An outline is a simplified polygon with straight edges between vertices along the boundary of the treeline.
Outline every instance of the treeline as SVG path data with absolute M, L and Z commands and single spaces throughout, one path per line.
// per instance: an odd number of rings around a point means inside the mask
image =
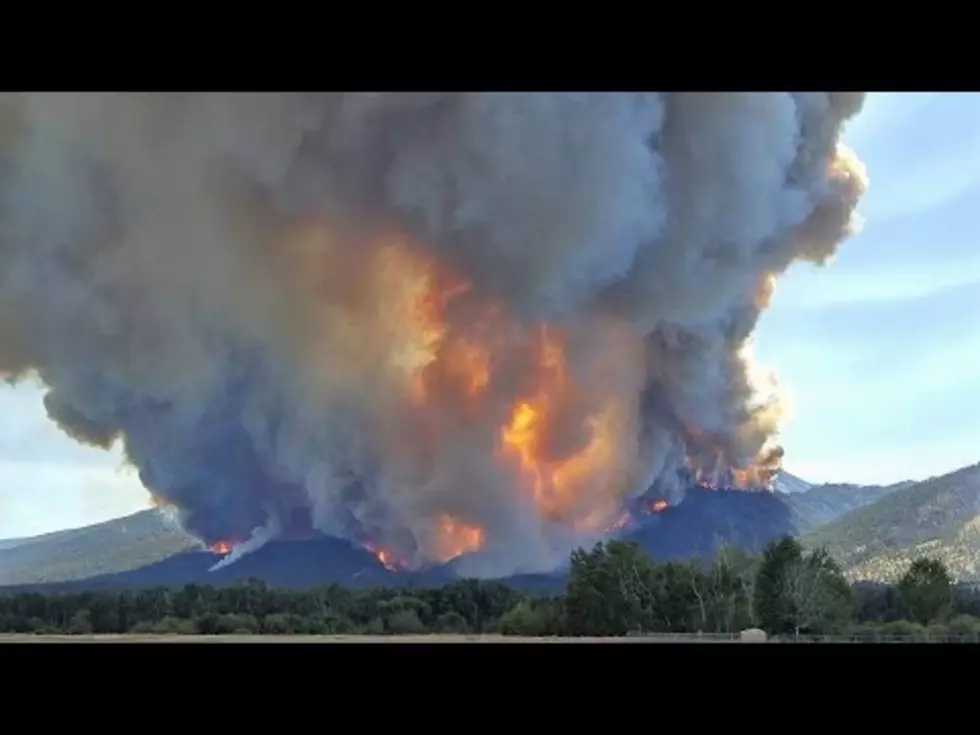
M 855 635 L 872 639 L 887 635 L 970 636 L 980 640 L 980 594 L 955 588 L 943 563 L 930 559 L 916 560 L 898 586 L 848 585 L 835 562 L 823 551 L 805 552 L 795 540 L 788 538 L 770 544 L 758 558 L 732 548 L 722 548 L 711 562 L 656 562 L 631 543 L 611 542 L 573 553 L 565 593 L 551 596 L 522 594 L 498 582 L 463 580 L 439 588 L 351 590 L 339 586 L 301 591 L 270 588 L 261 581 L 225 588 L 189 585 L 181 589 L 118 590 L 46 595 L 33 593 L 0 595 L 0 633 L 344 634 L 496 633 L 530 636 L 617 636 L 642 633 L 733 633 L 756 626 L 776 635 Z

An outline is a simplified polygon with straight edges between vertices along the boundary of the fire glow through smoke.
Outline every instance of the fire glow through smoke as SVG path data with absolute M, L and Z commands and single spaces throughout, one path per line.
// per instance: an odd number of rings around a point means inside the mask
M 365 549 L 373 554 L 387 571 L 394 572 L 407 570 L 407 566 L 404 561 L 395 556 L 393 552 L 387 549 L 380 548 L 370 542 L 364 544 Z
M 234 547 L 233 543 L 226 541 L 218 541 L 213 543 L 209 547 L 209 549 L 212 553 L 223 556 L 231 553 Z
M 48 386 L 47 412 L 73 438 L 103 447 L 120 440 L 154 500 L 230 564 L 275 537 L 306 538 L 314 529 L 371 549 L 389 570 L 456 560 L 475 576 L 550 569 L 575 546 L 629 525 L 628 501 L 651 490 L 671 506 L 682 501 L 685 471 L 701 485 L 764 489 L 780 466 L 778 389 L 751 359 L 751 334 L 782 273 L 796 260 L 823 264 L 855 229 L 852 214 L 866 184 L 862 168 L 839 143 L 840 127 L 862 107 L 857 93 L 749 93 L 471 94 L 0 95 L 0 373 L 17 378 L 34 374 Z
M 422 475 L 438 470 L 438 466 L 423 466 L 457 435 L 496 424 L 496 431 L 476 431 L 484 445 L 468 442 L 468 451 L 490 458 L 500 483 L 510 485 L 527 498 L 543 523 L 568 526 L 581 533 L 598 533 L 618 516 L 627 489 L 626 464 L 616 461 L 615 444 L 629 444 L 628 397 L 600 387 L 586 391 L 570 374 L 561 328 L 547 324 L 527 327 L 510 318 L 503 303 L 477 297 L 470 284 L 424 256 L 425 247 L 411 245 L 405 236 L 386 236 L 377 239 L 374 271 L 367 280 L 380 283 L 395 277 L 401 288 L 384 287 L 393 316 L 380 319 L 383 324 L 396 321 L 394 314 L 404 313 L 404 331 L 388 335 L 392 342 L 385 349 L 405 391 L 399 412 L 401 425 L 394 442 L 411 435 L 426 451 L 411 460 Z M 459 518 L 442 509 L 435 509 L 435 521 L 420 539 L 425 559 L 440 563 L 484 548 L 488 531 L 475 519 Z M 394 568 L 395 552 L 379 548 L 373 539 L 364 543 L 387 568 Z M 629 349 L 609 354 L 617 359 L 629 359 Z M 632 354 L 640 355 L 638 342 Z

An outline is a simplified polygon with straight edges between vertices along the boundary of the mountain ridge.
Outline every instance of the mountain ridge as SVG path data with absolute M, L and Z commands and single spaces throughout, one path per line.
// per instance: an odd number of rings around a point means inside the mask
M 173 524 L 158 509 L 147 509 L 128 516 L 74 529 L 68 529 L 32 537 L 5 540 L 9 545 L 0 545 L 0 586 L 68 581 L 97 575 L 108 571 L 119 572 L 136 569 L 171 555 L 199 547 L 200 543 Z
M 781 471 L 776 477 L 772 484 L 775 491 L 789 494 L 808 491 L 814 485 L 788 472 Z
M 829 523 L 813 529 L 802 536 L 801 541 L 809 547 L 824 547 L 840 563 L 849 579 L 893 582 L 904 572 L 913 558 L 924 555 L 940 558 L 946 563 L 954 577 L 961 581 L 980 580 L 980 462 L 952 472 L 900 487 L 877 500 L 854 510 Z
M 76 529 L 69 529 L 31 537 L 0 541 L 0 586 L 54 584 L 107 577 L 147 569 L 148 580 L 155 580 L 167 569 L 174 569 L 175 579 L 184 579 L 183 563 L 189 571 L 211 566 L 217 559 L 157 509 L 148 509 L 132 515 Z M 669 512 L 676 514 L 662 533 L 656 532 L 656 519 L 647 519 L 631 538 L 659 557 L 679 557 L 709 553 L 718 537 L 732 538 L 753 549 L 781 533 L 801 534 L 852 509 L 856 503 L 872 502 L 883 490 L 876 487 L 864 493 L 858 485 L 849 498 L 843 486 L 815 486 L 791 475 L 786 475 L 782 487 L 792 488 L 771 493 L 736 493 L 733 521 L 726 517 L 725 495 L 701 497 L 706 491 L 692 490 L 700 501 L 680 504 Z M 161 568 L 153 566 L 182 555 L 182 559 Z M 204 575 L 206 579 L 218 581 L 221 576 Z

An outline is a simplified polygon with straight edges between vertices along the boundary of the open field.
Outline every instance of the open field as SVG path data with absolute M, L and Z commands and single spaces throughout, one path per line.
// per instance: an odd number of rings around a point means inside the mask
M 0 643 L 303 643 L 476 643 L 642 643 L 679 642 L 677 638 L 662 636 L 615 638 L 590 638 L 524 637 L 493 635 L 403 635 L 399 636 L 347 635 L 223 635 L 217 636 L 195 635 L 58 635 L 2 634 L 0 638 Z M 708 638 L 692 638 L 679 639 L 683 642 L 736 642 L 726 638 L 721 640 Z
M 0 643 L 205 643 L 271 643 L 322 644 L 327 643 L 380 644 L 419 643 L 423 644 L 496 643 L 512 644 L 531 643 L 581 644 L 600 643 L 611 644 L 620 643 L 732 643 L 749 642 L 724 634 L 661 634 L 622 637 L 521 637 L 517 636 L 432 634 L 426 635 L 170 635 L 148 634 L 102 635 L 62 635 L 0 634 Z M 980 644 L 980 636 L 943 635 L 925 638 L 910 636 L 881 636 L 873 640 L 844 636 L 830 636 L 772 639 L 760 642 L 791 644 L 848 643 L 955 643 Z

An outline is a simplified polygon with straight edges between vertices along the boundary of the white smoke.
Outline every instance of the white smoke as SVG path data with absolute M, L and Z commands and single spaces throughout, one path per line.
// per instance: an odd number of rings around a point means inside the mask
M 252 530 L 247 540 L 234 546 L 229 553 L 208 569 L 210 573 L 234 564 L 245 556 L 258 550 L 278 535 L 279 531 L 274 522 L 268 527 L 257 527 Z

